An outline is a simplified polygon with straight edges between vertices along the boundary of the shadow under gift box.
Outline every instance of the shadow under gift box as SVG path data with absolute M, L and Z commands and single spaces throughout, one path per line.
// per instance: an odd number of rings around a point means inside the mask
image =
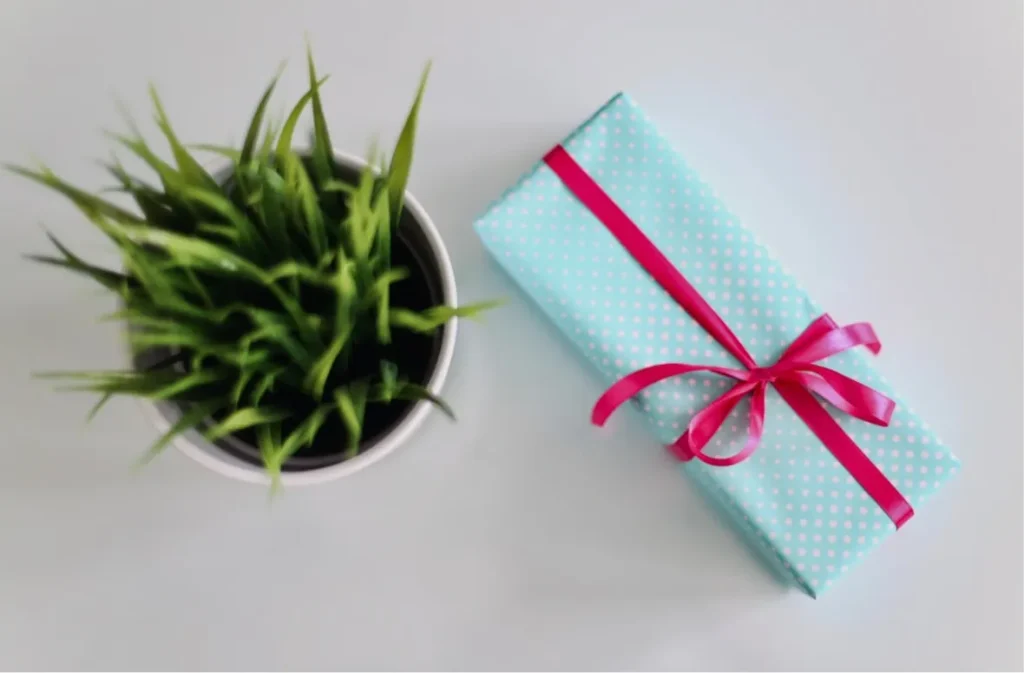
M 679 306 L 541 160 L 494 202 L 474 225 L 487 251 L 581 353 L 606 386 L 640 368 L 666 362 L 743 367 Z M 772 252 L 725 207 L 631 98 L 620 92 L 565 139 L 561 145 L 676 267 L 732 329 L 760 366 L 770 364 L 824 309 L 816 305 Z M 770 385 L 761 446 L 747 461 L 721 468 L 693 460 L 682 464 L 682 468 L 736 525 L 745 538 L 783 575 L 812 596 L 818 596 L 895 530 L 894 524 Z M 894 399 L 897 408 L 888 427 L 874 426 L 824 404 L 829 413 L 919 513 L 921 505 L 955 473 L 960 463 L 880 376 L 864 348 L 831 356 L 820 362 Z M 657 439 L 668 446 L 683 433 L 693 415 L 736 382 L 710 374 L 696 374 L 668 379 L 645 390 L 635 401 Z M 746 439 L 748 405 L 738 406 L 705 450 L 711 455 L 734 454 Z

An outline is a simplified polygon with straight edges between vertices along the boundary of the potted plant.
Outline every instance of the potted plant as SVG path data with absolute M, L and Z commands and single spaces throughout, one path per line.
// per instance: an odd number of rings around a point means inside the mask
M 123 370 L 50 374 L 100 396 L 93 414 L 112 396 L 123 395 L 144 399 L 163 433 L 146 454 L 147 460 L 172 443 L 207 466 L 245 481 L 277 484 L 321 482 L 348 474 L 384 456 L 412 433 L 432 407 L 453 415 L 439 394 L 452 358 L 457 318 L 476 315 L 492 304 L 457 305 L 453 271 L 439 233 L 421 206 L 405 189 L 412 162 L 418 111 L 428 72 L 427 68 L 387 166 L 372 153 L 368 162 L 333 150 L 319 92 L 322 82 L 308 53 L 309 87 L 277 131 L 263 122 L 277 77 L 263 93 L 239 149 L 200 145 L 192 149 L 214 152 L 220 163 L 209 171 L 178 138 L 152 88 L 156 123 L 168 143 L 172 161 L 159 158 L 133 126 L 131 135 L 113 137 L 118 144 L 153 169 L 156 185 L 128 172 L 116 159 L 105 167 L 135 208 L 125 208 L 66 182 L 47 169 L 8 168 L 65 196 L 117 247 L 123 268 L 106 269 L 82 259 L 50 235 L 57 254 L 30 259 L 84 275 L 113 293 L 120 304 L 110 317 L 123 322 L 131 359 Z M 312 109 L 311 143 L 304 151 L 293 149 L 293 135 L 306 107 Z

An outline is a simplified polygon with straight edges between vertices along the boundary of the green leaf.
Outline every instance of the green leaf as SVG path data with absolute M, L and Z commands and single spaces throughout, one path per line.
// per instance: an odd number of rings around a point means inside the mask
M 459 317 L 473 318 L 490 309 L 500 305 L 501 301 L 489 301 L 457 307 L 436 306 L 421 312 L 416 312 L 406 309 L 390 309 L 389 314 L 390 325 L 423 333 L 430 333 L 452 318 Z
M 258 163 L 265 164 L 269 163 L 272 149 L 275 144 L 275 140 L 277 136 L 277 130 L 273 120 L 267 121 L 267 127 L 264 133 L 264 138 L 258 154 Z
M 197 426 L 222 408 L 223 404 L 217 401 L 212 401 L 194 405 L 184 412 L 178 420 L 153 444 L 139 461 L 139 465 L 143 465 L 149 462 L 154 458 L 178 435 Z
M 160 178 L 164 190 L 170 194 L 177 194 L 188 185 L 188 181 L 173 167 L 154 154 L 142 138 L 134 138 L 112 133 L 109 136 L 124 146 L 141 159 L 154 170 Z
M 374 252 L 375 263 L 373 265 L 374 269 L 389 268 L 391 261 L 391 223 L 389 211 L 388 189 L 383 189 L 377 196 L 372 215 L 376 242 L 376 248 Z
M 394 395 L 394 399 L 398 399 L 414 401 L 425 400 L 430 402 L 436 406 L 452 420 L 456 420 L 454 412 L 450 406 L 442 399 L 432 393 L 426 388 L 420 385 L 406 382 L 401 387 Z
M 108 392 L 103 394 L 93 407 L 89 411 L 86 418 L 86 422 L 92 421 L 101 409 L 114 397 L 114 393 Z
M 340 417 L 346 429 L 348 440 L 346 451 L 346 458 L 351 458 L 357 455 L 361 438 L 363 420 L 368 391 L 365 385 L 357 382 L 334 389 L 334 397 Z
M 154 347 L 203 348 L 215 345 L 208 335 L 160 321 L 156 319 L 148 319 L 140 317 L 129 321 L 132 326 L 147 328 L 141 331 L 132 331 L 127 338 L 129 343 L 135 353 L 139 353 Z
M 103 165 L 121 184 L 121 190 L 131 195 L 150 226 L 183 233 L 191 233 L 193 219 L 191 211 L 183 212 L 182 204 L 173 196 L 162 192 L 140 180 L 129 175 L 116 159 L 112 163 Z
M 334 318 L 334 334 L 349 334 L 353 329 L 352 323 L 356 307 L 357 291 L 355 275 L 355 262 L 343 258 L 339 264 L 334 281 L 336 296 L 336 302 Z
M 381 378 L 380 382 L 375 390 L 374 400 L 387 403 L 391 401 L 401 386 L 398 377 L 398 369 L 395 364 L 386 360 L 380 362 L 381 370 Z
M 395 308 L 389 310 L 389 323 L 394 326 L 411 330 L 422 333 L 429 333 L 445 322 L 446 318 L 440 318 L 430 315 L 426 312 L 419 313 L 407 309 Z
M 303 95 L 292 109 L 283 126 L 277 143 L 276 154 L 282 156 L 292 150 L 292 140 L 295 128 L 305 107 L 313 97 L 316 90 L 328 80 L 330 76 L 325 76 L 318 81 Z
M 250 407 L 234 411 L 222 421 L 204 432 L 204 436 L 211 441 L 215 441 L 223 437 L 247 428 L 283 420 L 289 417 L 289 412 L 283 410 L 254 408 Z
M 419 108 L 426 85 L 430 69 L 429 61 L 422 74 L 415 98 L 393 152 L 387 177 L 387 186 L 390 197 L 390 210 L 392 223 L 396 226 L 400 220 L 401 213 L 406 187 L 411 169 Z
M 29 254 L 25 255 L 25 259 L 38 263 L 68 269 L 86 275 L 107 288 L 119 290 L 120 288 L 115 277 L 114 272 L 110 272 L 104 269 L 92 269 L 84 268 L 65 259 L 44 255 Z
M 36 262 L 65 268 L 87 276 L 108 289 L 119 292 L 131 283 L 131 279 L 125 275 L 86 263 L 69 250 L 51 233 L 45 233 L 52 243 L 63 256 L 63 259 L 39 255 L 28 255 L 27 258 Z
M 408 278 L 409 274 L 408 270 L 403 268 L 397 268 L 388 270 L 380 275 L 374 283 L 372 290 L 372 296 L 377 298 L 377 335 L 379 343 L 386 344 L 391 342 L 390 322 L 389 313 L 390 285 L 401 280 Z
M 307 63 L 313 115 L 313 138 L 312 157 L 314 169 L 318 183 L 323 183 L 333 178 L 333 167 L 334 155 L 325 116 L 319 91 L 318 80 L 312 54 L 311 46 L 307 45 Z
M 213 308 L 213 302 L 206 288 L 200 280 L 194 270 L 187 267 L 182 267 L 181 272 L 188 282 L 187 285 L 201 300 L 204 308 Z
M 284 200 L 284 193 L 286 186 L 284 179 L 270 167 L 265 165 L 260 167 L 260 172 L 259 176 L 263 186 L 258 212 L 265 230 L 274 250 L 278 254 L 278 258 L 293 256 L 293 250 L 297 247 L 301 247 L 303 240 L 293 241 L 289 233 L 289 226 L 286 219 Z
M 228 220 L 237 233 L 240 240 L 248 245 L 265 244 L 257 229 L 247 216 L 228 199 L 218 192 L 214 191 L 189 187 L 183 191 L 184 198 L 203 205 Z
M 226 373 L 221 370 L 200 371 L 187 374 L 164 370 L 162 371 L 127 372 L 92 372 L 66 373 L 60 377 L 86 381 L 85 383 L 66 386 L 65 390 L 101 392 L 105 395 L 128 395 L 153 399 L 183 399 L 184 393 L 204 385 L 222 380 Z
M 208 189 L 217 189 L 218 185 L 202 166 L 192 157 L 178 139 L 172 128 L 155 87 L 151 83 L 150 88 L 150 94 L 156 113 L 157 124 L 170 146 L 180 173 L 189 184 Z
M 258 328 L 243 338 L 244 341 L 269 341 L 278 345 L 301 367 L 306 368 L 312 365 L 313 359 L 305 346 L 294 337 L 294 333 L 282 319 L 280 315 L 260 309 L 251 308 L 247 311 L 256 324 Z
M 268 391 L 272 390 L 277 379 L 285 370 L 281 367 L 262 374 L 250 393 L 249 400 L 252 406 L 258 406 L 262 398 Z
M 239 164 L 244 166 L 249 163 L 252 159 L 263 118 L 269 101 L 279 79 L 281 74 L 279 69 L 278 74 L 274 77 L 262 96 L 255 111 L 246 134 L 242 149 L 240 153 Z
M 377 265 L 371 254 L 374 247 L 374 242 L 381 225 L 387 226 L 386 222 L 378 222 L 371 204 L 375 188 L 376 177 L 368 168 L 361 172 L 358 184 L 348 200 L 348 212 L 343 224 L 348 234 L 348 248 L 353 259 L 357 262 L 361 278 L 367 279 Z
M 275 462 L 275 456 L 281 444 L 281 423 L 273 423 L 257 426 L 256 431 L 257 443 L 259 448 L 265 471 L 271 479 L 271 495 L 275 494 L 280 488 L 281 465 Z
M 35 372 L 32 378 L 45 379 L 60 379 L 83 380 L 101 381 L 116 377 L 127 377 L 136 376 L 138 372 L 130 371 L 103 370 L 97 371 L 51 371 Z
M 195 266 L 233 275 L 245 276 L 260 281 L 265 281 L 265 275 L 260 268 L 242 257 L 221 246 L 210 242 L 165 231 L 151 230 L 144 227 L 123 225 L 118 223 L 111 223 L 111 227 L 126 238 L 137 243 L 148 244 L 162 249 L 181 264 Z
M 208 222 L 200 222 L 196 228 L 197 232 L 211 236 L 219 237 L 230 243 L 238 244 L 241 241 L 242 235 L 235 226 Z
M 190 146 L 194 149 L 220 155 L 230 160 L 236 164 L 241 163 L 241 151 L 230 147 L 211 144 L 195 144 Z
M 290 188 L 298 205 L 298 219 L 304 223 L 309 233 L 309 239 L 312 244 L 314 256 L 319 257 L 325 252 L 328 244 L 326 232 L 324 226 L 324 217 L 320 207 L 318 194 L 298 155 L 291 152 L 287 152 L 279 156 L 284 165 L 285 181 Z
M 198 387 L 225 379 L 225 371 L 209 370 L 207 371 L 200 371 L 188 374 L 171 383 L 146 395 L 153 399 L 178 399 L 185 393 Z
M 267 444 L 273 447 L 269 453 L 264 459 L 266 465 L 268 456 L 274 470 L 279 473 L 280 467 L 298 450 L 313 443 L 319 430 L 323 426 L 333 406 L 324 404 L 318 407 L 281 442 L 271 442 Z
M 267 277 L 269 281 L 276 281 L 285 278 L 290 278 L 295 277 L 316 284 L 328 287 L 332 286 L 332 279 L 323 271 L 294 260 L 289 260 L 278 264 L 267 271 Z
M 34 171 L 13 165 L 4 165 L 6 169 L 16 174 L 34 181 L 63 195 L 84 212 L 90 215 L 100 215 L 121 222 L 136 224 L 144 224 L 143 220 L 134 214 L 73 186 L 62 180 L 45 167 L 38 171 Z
M 353 185 L 337 180 L 332 179 L 327 181 L 321 185 L 321 192 L 337 192 L 351 195 L 355 191 L 355 187 Z
M 308 372 L 305 383 L 315 398 L 319 400 L 323 398 L 324 388 L 335 362 L 348 340 L 349 334 L 341 333 L 334 338 L 329 346 L 316 361 Z
M 232 406 L 236 408 L 240 406 L 242 396 L 246 387 L 257 372 L 253 369 L 243 369 L 239 374 L 232 388 L 230 395 Z

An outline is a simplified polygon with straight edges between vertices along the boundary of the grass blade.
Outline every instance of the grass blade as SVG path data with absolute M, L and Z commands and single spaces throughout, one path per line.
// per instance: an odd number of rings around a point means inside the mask
M 391 342 L 390 319 L 389 313 L 390 309 L 390 287 L 392 283 L 398 282 L 408 277 L 409 273 L 407 269 L 390 269 L 378 277 L 372 289 L 372 294 L 377 300 L 377 336 L 380 343 L 387 344 Z
M 51 171 L 44 167 L 39 172 L 13 165 L 4 165 L 7 170 L 45 186 L 61 194 L 71 201 L 81 210 L 90 215 L 100 215 L 121 222 L 136 224 L 144 224 L 143 220 L 134 214 L 102 199 L 77 188 L 60 179 Z
M 195 427 L 214 414 L 221 408 L 222 404 L 218 402 L 204 402 L 193 406 L 183 413 L 179 419 L 152 445 L 138 462 L 139 466 L 147 464 L 159 454 L 175 437 L 184 432 Z
M 187 186 L 188 182 L 177 170 L 154 154 L 143 139 L 139 137 L 133 138 L 117 134 L 108 134 L 151 167 L 157 174 L 165 191 L 169 194 L 177 194 Z
M 93 407 L 91 408 L 86 417 L 86 422 L 92 421 L 103 407 L 114 397 L 114 393 L 108 392 L 103 394 Z
M 250 163 L 252 159 L 256 144 L 259 135 L 266 109 L 272 94 L 280 77 L 280 70 L 263 94 L 258 104 L 253 116 L 246 134 L 239 158 L 240 165 L 244 166 Z
M 429 61 L 422 74 L 415 98 L 393 152 L 386 181 L 390 202 L 391 221 L 395 227 L 400 220 L 405 191 L 411 169 L 419 109 L 430 71 Z
M 287 152 L 280 156 L 285 172 L 285 182 L 294 202 L 297 215 L 296 219 L 304 224 L 312 244 L 314 256 L 318 259 L 325 253 L 328 243 L 324 223 L 324 217 L 320 207 L 319 198 L 316 190 L 298 155 L 292 152 Z
M 126 275 L 86 263 L 67 248 L 50 232 L 46 232 L 47 237 L 62 255 L 63 259 L 47 256 L 37 255 L 28 255 L 27 258 L 35 262 L 62 267 L 86 275 L 108 289 L 120 292 L 133 281 Z
M 331 409 L 331 405 L 322 405 L 317 408 L 282 442 L 280 436 L 281 429 L 279 423 L 260 427 L 257 432 L 258 441 L 265 468 L 272 480 L 272 487 L 271 492 L 275 493 L 280 487 L 280 477 L 281 467 L 287 459 L 304 446 L 311 445 L 317 433 L 325 421 Z
M 230 160 L 236 165 L 241 162 L 241 151 L 230 147 L 211 144 L 195 144 L 190 146 L 194 149 L 208 152 L 222 156 Z
M 201 204 L 226 219 L 238 234 L 238 238 L 250 247 L 258 244 L 267 245 L 258 230 L 245 214 L 228 199 L 216 191 L 188 187 L 184 190 L 183 196 L 192 202 Z
M 313 359 L 305 346 L 295 339 L 293 333 L 277 314 L 259 309 L 252 308 L 247 311 L 259 328 L 242 338 L 244 342 L 269 341 L 280 346 L 290 358 L 302 368 L 306 368 L 312 365 Z
M 327 380 L 338 357 L 348 340 L 348 334 L 343 333 L 336 336 L 328 347 L 316 361 L 310 369 L 305 382 L 311 392 L 317 400 L 322 399 Z
M 391 260 L 391 226 L 389 198 L 389 193 L 387 189 L 383 189 L 377 196 L 376 204 L 372 213 L 374 223 L 373 228 L 375 236 L 375 248 L 371 265 L 375 270 L 390 268 Z
M 151 83 L 150 88 L 150 94 L 156 113 L 156 121 L 159 128 L 166 138 L 171 149 L 180 173 L 185 179 L 188 184 L 207 189 L 218 189 L 218 185 L 205 169 L 194 159 L 180 142 L 173 130 L 155 87 Z
M 456 420 L 454 412 L 450 406 L 441 398 L 432 393 L 424 387 L 420 385 L 406 382 L 402 385 L 392 398 L 396 399 L 414 401 L 427 400 L 436 406 L 452 420 Z
M 294 260 L 289 260 L 278 264 L 267 271 L 267 279 L 270 281 L 276 281 L 285 278 L 298 278 L 314 284 L 328 287 L 332 286 L 332 279 L 323 271 Z
M 367 389 L 365 385 L 354 383 L 334 389 L 334 397 L 339 415 L 346 429 L 348 438 L 346 452 L 346 457 L 351 458 L 358 454 L 359 445 L 361 438 L 362 426 L 367 398 Z
M 254 385 L 249 397 L 249 401 L 252 406 L 258 406 L 262 398 L 267 392 L 272 390 L 278 377 L 284 372 L 284 368 L 278 368 L 262 375 L 259 381 Z
M 352 331 L 353 318 L 356 311 L 357 292 L 355 274 L 355 264 L 350 260 L 340 260 L 334 281 L 336 299 L 334 319 L 334 334 L 346 334 Z
M 314 169 L 319 183 L 322 184 L 329 180 L 333 179 L 333 150 L 320 96 L 316 70 L 312 55 L 311 47 L 307 45 L 307 63 L 313 115 L 313 139 L 312 156 Z
M 225 436 L 254 426 L 281 421 L 289 417 L 289 412 L 283 410 L 254 408 L 250 407 L 234 411 L 223 420 L 204 432 L 204 436 L 211 441 L 215 441 Z
M 381 362 L 381 379 L 379 383 L 376 387 L 372 396 L 373 401 L 377 401 L 387 403 L 391 401 L 400 388 L 401 384 L 398 379 L 398 371 L 397 367 L 394 363 L 385 360 Z
M 295 129 L 305 107 L 313 97 L 315 92 L 329 79 L 329 76 L 325 76 L 318 81 L 303 95 L 292 109 L 283 126 L 277 142 L 276 153 L 279 157 L 284 155 L 292 150 L 292 140 Z
M 430 333 L 449 320 L 456 317 L 474 318 L 485 311 L 500 305 L 501 301 L 489 301 L 457 307 L 443 306 L 436 306 L 421 312 L 417 312 L 406 309 L 390 309 L 389 314 L 389 321 L 392 326 L 408 329 L 422 333 Z

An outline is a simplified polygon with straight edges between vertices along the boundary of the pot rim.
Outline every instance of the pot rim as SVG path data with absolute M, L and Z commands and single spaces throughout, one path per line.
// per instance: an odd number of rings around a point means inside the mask
M 299 471 L 281 471 L 279 482 L 285 487 L 323 483 L 353 474 L 382 459 L 408 440 L 430 414 L 436 412 L 430 402 L 420 400 L 414 403 L 408 414 L 390 431 L 363 452 L 354 457 L 329 466 Z M 171 442 L 177 449 L 197 462 L 222 475 L 240 481 L 268 486 L 272 482 L 263 468 L 231 455 L 193 429 L 177 435 Z M 442 300 L 452 306 L 457 306 L 457 293 L 453 267 L 440 233 L 427 212 L 411 192 L 406 189 L 404 207 L 410 210 L 422 229 L 439 268 Z M 435 366 L 425 387 L 433 394 L 439 396 L 447 378 L 453 357 L 459 318 L 452 318 L 445 325 Z M 180 416 L 180 408 L 172 402 L 139 400 L 145 412 L 160 432 L 165 432 Z M 360 170 L 370 165 L 361 157 L 342 151 L 334 151 L 335 162 Z M 215 172 L 229 168 L 231 163 L 224 159 L 213 166 Z

